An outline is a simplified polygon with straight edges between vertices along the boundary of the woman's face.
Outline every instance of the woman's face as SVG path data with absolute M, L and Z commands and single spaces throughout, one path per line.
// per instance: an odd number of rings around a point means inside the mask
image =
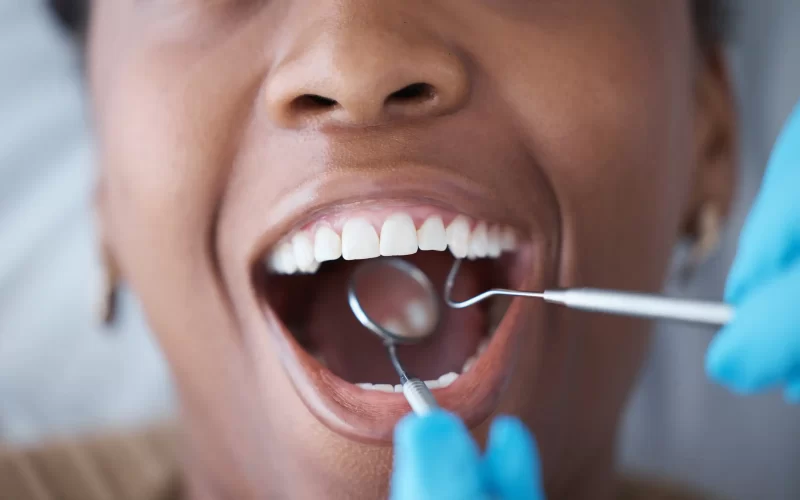
M 402 395 L 353 384 L 397 384 L 381 344 L 356 324 L 347 307 L 344 284 L 360 258 L 414 249 L 414 231 L 431 218 L 426 244 L 438 248 L 446 235 L 454 252 L 503 254 L 468 262 L 458 291 L 464 296 L 495 285 L 532 289 L 585 286 L 658 291 L 673 246 L 701 202 L 726 203 L 729 192 L 716 182 L 728 167 L 725 87 L 720 68 L 706 67 L 694 42 L 690 2 L 478 0 L 356 1 L 113 0 L 95 3 L 90 58 L 102 172 L 99 203 L 109 247 L 141 301 L 171 366 L 182 399 L 195 487 L 234 497 L 373 498 L 385 493 L 391 466 L 391 428 L 408 409 Z M 487 420 L 499 413 L 520 415 L 538 436 L 549 493 L 579 498 L 585 488 L 600 488 L 610 470 L 615 425 L 648 343 L 645 323 L 573 312 L 518 299 L 504 313 L 503 303 L 450 313 L 433 342 L 400 353 L 414 373 L 430 381 L 450 371 L 461 376 L 435 393 L 443 406 L 459 413 L 482 441 Z M 450 253 L 430 250 L 410 257 L 440 285 L 453 260 Z M 337 256 L 338 243 L 348 260 L 327 261 L 312 274 L 286 274 L 294 265 L 313 271 L 317 261 Z

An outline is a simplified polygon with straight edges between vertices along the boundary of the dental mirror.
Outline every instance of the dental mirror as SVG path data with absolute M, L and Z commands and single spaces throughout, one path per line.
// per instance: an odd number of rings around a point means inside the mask
M 351 277 L 348 289 L 348 302 L 360 323 L 388 344 L 415 344 L 425 340 L 436 332 L 441 315 L 441 307 L 439 295 L 427 276 L 417 267 L 409 262 L 395 257 L 366 261 L 358 267 Z
M 400 378 L 405 396 L 415 413 L 424 414 L 439 407 L 430 391 L 422 381 L 408 374 L 398 359 L 395 346 L 419 343 L 431 337 L 437 331 L 442 314 L 440 298 L 430 280 L 419 268 L 407 261 L 397 258 L 382 258 L 363 262 L 351 276 L 348 286 L 348 302 L 354 314 L 362 325 L 383 340 L 394 368 Z

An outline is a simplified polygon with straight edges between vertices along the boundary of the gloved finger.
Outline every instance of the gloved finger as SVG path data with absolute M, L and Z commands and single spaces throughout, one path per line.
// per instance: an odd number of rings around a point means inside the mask
M 785 401 L 791 404 L 800 404 L 800 375 L 789 382 L 784 392 L 784 397 Z
M 544 498 L 541 482 L 540 462 L 534 438 L 521 421 L 511 417 L 499 417 L 492 423 L 484 461 L 484 470 L 490 489 L 496 498 L 540 500 Z
M 712 342 L 707 353 L 706 370 L 711 378 L 737 392 L 750 393 L 778 384 L 786 383 L 800 368 L 800 309 L 797 302 L 800 279 L 800 261 L 789 270 L 770 282 L 754 290 L 737 306 L 734 318 L 717 336 Z
M 440 411 L 421 417 L 411 415 L 405 418 L 395 427 L 394 440 L 394 470 L 391 481 L 391 496 L 393 500 L 474 499 L 480 500 L 484 498 L 482 474 L 480 468 L 480 452 L 464 424 L 456 416 Z
M 726 285 L 725 298 L 732 303 L 738 303 L 749 290 L 772 279 L 796 259 L 800 258 L 800 195 L 798 191 L 800 184 L 800 103 L 794 110 L 777 141 L 769 162 L 760 191 L 741 233 L 736 257 Z

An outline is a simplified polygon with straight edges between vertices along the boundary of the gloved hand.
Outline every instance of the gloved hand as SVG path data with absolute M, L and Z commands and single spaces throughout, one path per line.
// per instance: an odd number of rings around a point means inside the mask
M 540 483 L 540 465 L 535 443 L 532 436 L 518 419 L 507 417 L 499 417 L 492 423 L 486 452 L 483 457 L 464 424 L 454 415 L 442 411 L 438 411 L 422 417 L 411 415 L 406 417 L 396 426 L 394 443 L 395 447 L 394 468 L 391 484 L 391 500 L 466 500 L 511 499 L 540 500 L 544 498 Z
M 726 300 L 736 306 L 735 317 L 712 342 L 706 357 L 706 371 L 710 377 L 739 393 L 751 393 L 782 385 L 787 401 L 800 402 L 800 103 L 782 132 L 774 149 L 759 194 L 741 235 L 738 252 L 726 286 Z

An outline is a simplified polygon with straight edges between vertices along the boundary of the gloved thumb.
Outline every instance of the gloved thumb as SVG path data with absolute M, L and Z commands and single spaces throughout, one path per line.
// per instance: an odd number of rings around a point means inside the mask
M 800 199 L 797 195 L 797 188 L 800 184 L 800 103 L 799 101 L 783 129 L 772 152 L 760 191 L 742 230 L 736 256 L 726 284 L 725 297 L 727 301 L 738 305 L 751 291 L 776 278 L 799 257 L 798 238 L 800 234 Z
M 754 290 L 737 306 L 735 317 L 713 340 L 708 350 L 706 361 L 706 369 L 709 376 L 718 382 L 738 392 L 746 394 L 761 391 L 780 384 L 789 384 L 787 399 L 797 400 L 795 382 L 800 375 L 800 310 L 797 306 L 798 286 L 800 282 L 800 261 L 785 273 Z
M 391 500 L 473 499 L 480 500 L 485 498 L 481 471 L 479 450 L 464 424 L 455 416 L 441 410 L 422 417 L 411 415 L 404 418 L 396 427 L 394 437 L 394 469 L 391 481 Z

